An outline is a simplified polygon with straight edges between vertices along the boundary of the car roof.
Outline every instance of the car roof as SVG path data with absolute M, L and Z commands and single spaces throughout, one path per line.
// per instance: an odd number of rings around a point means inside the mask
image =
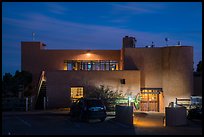
M 100 100 L 102 99 L 92 98 L 82 98 L 85 100 Z

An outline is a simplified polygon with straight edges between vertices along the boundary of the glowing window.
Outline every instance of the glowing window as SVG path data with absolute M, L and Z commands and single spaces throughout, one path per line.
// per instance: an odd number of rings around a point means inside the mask
M 71 98 L 74 98 L 75 99 L 83 97 L 83 87 L 71 87 Z

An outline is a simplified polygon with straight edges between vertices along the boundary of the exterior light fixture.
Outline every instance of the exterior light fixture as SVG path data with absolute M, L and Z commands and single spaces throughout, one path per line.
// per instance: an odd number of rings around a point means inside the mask
M 128 106 L 130 106 L 132 98 L 129 96 L 128 97 Z
M 90 53 L 90 50 L 87 50 L 86 55 L 88 56 L 92 55 Z

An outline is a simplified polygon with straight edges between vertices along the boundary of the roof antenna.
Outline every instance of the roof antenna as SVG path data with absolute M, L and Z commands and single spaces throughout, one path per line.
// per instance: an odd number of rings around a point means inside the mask
M 35 38 L 35 32 L 32 32 L 32 39 L 34 42 Z
M 168 45 L 169 38 L 165 38 L 166 44 L 167 47 Z
M 154 43 L 153 41 L 151 47 L 154 47 L 155 46 Z
M 178 46 L 181 46 L 181 41 L 178 41 Z

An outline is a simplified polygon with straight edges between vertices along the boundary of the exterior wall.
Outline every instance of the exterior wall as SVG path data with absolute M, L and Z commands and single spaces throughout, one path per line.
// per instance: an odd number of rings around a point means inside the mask
M 127 48 L 125 49 L 124 50 L 124 70 L 141 70 L 141 88 L 162 88 L 162 65 L 162 52 L 161 48 Z
M 29 71 L 33 74 L 34 78 L 34 84 L 37 84 L 38 81 L 42 70 L 49 71 L 60 70 L 64 70 L 65 66 L 64 60 L 115 60 L 119 62 L 119 67 L 121 59 L 120 57 L 121 51 L 119 50 L 89 50 L 90 55 L 88 57 L 87 52 L 87 50 L 47 50 L 43 47 L 43 43 L 39 42 L 22 42 L 21 58 L 22 60 L 21 65 L 21 69 L 24 70 Z
M 23 42 L 22 45 L 22 70 L 29 70 L 33 72 L 38 72 L 44 70 L 64 70 L 64 60 L 115 60 L 119 62 L 120 62 L 120 50 L 89 50 L 90 56 L 87 56 L 87 50 L 48 50 L 40 48 L 40 47 L 42 43 L 38 42 Z
M 193 48 L 189 46 L 168 46 L 170 47 L 154 48 L 128 48 L 124 49 L 124 70 L 141 70 L 141 88 L 163 88 L 164 106 L 168 106 L 169 102 L 175 102 L 175 98 L 189 98 L 192 93 L 193 89 Z M 162 108 L 162 106 L 159 107 Z
M 159 112 L 165 113 L 164 112 L 165 108 L 164 103 L 164 95 L 162 91 L 159 95 Z
M 123 47 L 120 51 L 120 70 L 124 70 L 124 50 Z
M 43 50 L 44 48 L 43 43 L 39 42 L 22 42 L 21 45 L 21 70 L 24 71 L 28 71 L 32 73 L 33 75 L 33 84 L 35 88 L 34 91 L 37 91 L 37 87 L 36 86 L 39 80 L 41 71 L 43 70 L 42 67 L 42 53 L 40 52 L 41 48 Z
M 174 46 L 170 47 L 164 47 L 162 50 L 162 67 L 163 81 L 164 101 L 165 107 L 166 105 L 167 107 L 170 102 L 175 102 L 175 98 L 190 98 L 191 95 L 193 90 L 193 47 L 187 46 Z
M 123 91 L 124 95 L 125 93 L 129 94 L 131 91 L 133 96 L 140 92 L 140 71 L 136 71 L 130 70 L 132 71 L 48 71 L 46 72 L 47 82 L 47 95 L 49 100 L 48 104 L 48 108 L 67 107 L 69 107 L 71 101 L 70 98 L 70 88 L 73 86 L 83 86 L 84 88 L 84 92 L 86 92 L 86 87 L 89 85 L 99 86 L 101 85 L 108 86 L 110 89 L 115 90 Z M 126 80 L 126 84 L 121 84 L 120 82 L 121 78 Z

